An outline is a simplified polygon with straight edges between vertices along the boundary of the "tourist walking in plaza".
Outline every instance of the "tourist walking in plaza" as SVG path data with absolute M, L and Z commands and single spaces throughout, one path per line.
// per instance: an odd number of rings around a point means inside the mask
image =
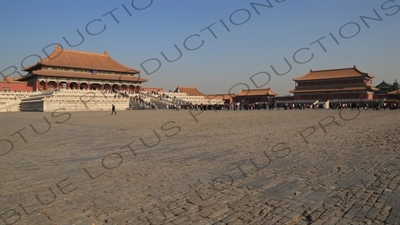
M 116 110 L 115 112 L 115 107 L 112 103 L 112 111 L 111 115 L 113 115 L 114 112 L 117 116 Z

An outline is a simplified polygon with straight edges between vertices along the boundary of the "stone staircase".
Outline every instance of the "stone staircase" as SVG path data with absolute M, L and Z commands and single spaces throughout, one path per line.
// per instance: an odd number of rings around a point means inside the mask
M 16 112 L 20 111 L 20 104 L 21 100 L 27 98 L 33 94 L 35 92 L 19 92 L 21 91 L 16 92 L 4 91 L 0 91 L 0 112 Z

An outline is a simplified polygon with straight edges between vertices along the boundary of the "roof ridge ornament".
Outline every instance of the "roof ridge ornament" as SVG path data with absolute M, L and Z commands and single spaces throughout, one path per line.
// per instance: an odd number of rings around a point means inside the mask
M 105 50 L 104 53 L 104 55 L 108 56 L 108 51 Z

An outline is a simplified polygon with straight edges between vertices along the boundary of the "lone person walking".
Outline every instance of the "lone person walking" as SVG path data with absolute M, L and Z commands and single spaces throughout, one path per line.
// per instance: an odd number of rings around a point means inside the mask
M 114 112 L 117 116 L 116 110 L 115 112 L 115 107 L 112 103 L 112 111 L 111 115 L 113 115 Z

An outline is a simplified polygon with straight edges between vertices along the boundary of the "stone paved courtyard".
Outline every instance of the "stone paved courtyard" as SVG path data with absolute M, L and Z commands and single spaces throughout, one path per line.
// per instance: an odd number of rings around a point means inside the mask
M 111 116 L 109 111 L 99 112 L 1 113 L 1 130 L 0 159 L 1 181 L 0 224 L 97 224 L 275 224 L 400 224 L 400 111 L 313 110 L 235 111 L 157 111 L 118 111 L 118 115 Z

